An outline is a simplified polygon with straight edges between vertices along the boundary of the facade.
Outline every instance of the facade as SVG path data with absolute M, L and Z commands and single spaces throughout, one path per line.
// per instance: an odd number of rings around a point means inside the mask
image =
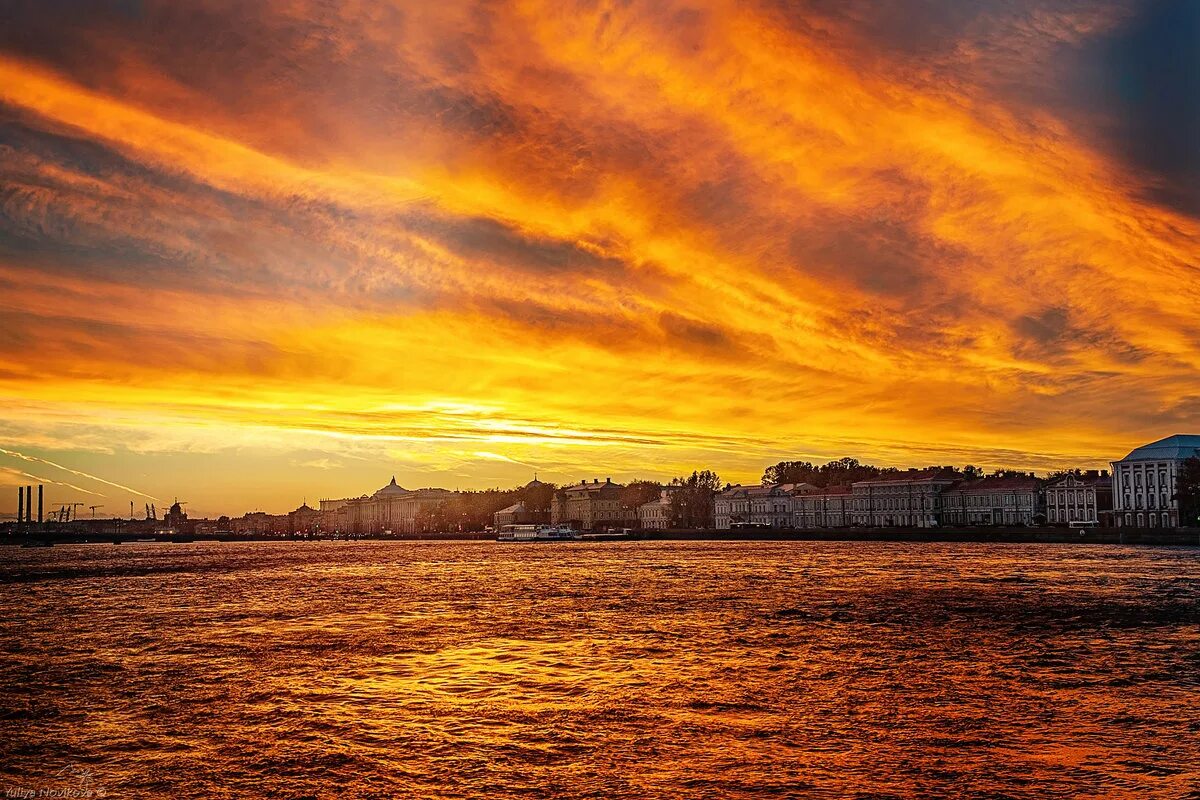
M 729 529 L 733 523 L 750 522 L 748 488 L 739 484 L 731 486 L 714 496 L 714 525 L 716 529 Z
M 674 487 L 664 487 L 660 493 L 660 497 L 639 506 L 638 511 L 638 519 L 639 527 L 644 530 L 664 530 L 670 527 L 672 518 L 671 509 L 671 495 Z
M 849 485 L 837 485 L 822 488 L 814 487 L 793 491 L 793 527 L 803 529 L 849 527 L 852 523 L 852 492 Z
M 1112 478 L 1107 470 L 1102 471 L 1090 470 L 1079 475 L 1069 474 L 1046 487 L 1046 521 L 1054 526 L 1075 523 L 1098 526 L 1109 521 L 1113 508 Z
M 789 483 L 753 486 L 734 485 L 714 497 L 714 524 L 717 529 L 727 529 L 734 525 L 747 523 L 778 529 L 793 528 L 794 493 L 818 488 L 807 483 L 795 484 Z
M 551 522 L 556 525 L 564 524 L 574 526 L 582 530 L 589 530 L 607 525 L 623 527 L 629 522 L 621 503 L 621 486 L 607 479 L 602 483 L 595 479 L 559 489 L 555 494 L 552 505 Z
M 526 525 L 543 523 L 547 522 L 547 515 L 543 512 L 529 511 L 524 502 L 519 502 L 493 513 L 493 527 L 498 530 L 507 525 Z
M 230 529 L 233 534 L 244 536 L 285 536 L 289 531 L 289 521 L 287 515 L 275 515 L 262 512 L 250 512 L 241 517 L 230 520 Z
M 430 519 L 443 504 L 458 497 L 458 493 L 438 488 L 409 490 L 399 486 L 393 477 L 390 483 L 369 496 L 336 500 L 321 500 L 324 526 L 333 531 L 363 535 L 386 533 L 413 535 L 433 528 Z
M 1115 523 L 1119 526 L 1140 528 L 1177 527 L 1181 524 L 1176 494 L 1178 474 L 1183 463 L 1190 458 L 1200 456 L 1200 435 L 1185 435 L 1177 434 L 1135 449 L 1123 459 L 1112 463 L 1112 487 Z
M 926 528 L 941 525 L 941 494 L 963 478 L 962 474 L 950 467 L 929 467 L 885 474 L 869 480 L 856 482 L 852 486 L 852 512 L 854 525 L 872 527 L 892 527 L 897 526 Z
M 792 497 L 789 491 L 783 488 L 784 485 L 766 485 L 747 489 L 750 513 L 750 522 L 755 525 L 773 528 L 791 528 Z
M 293 534 L 310 535 L 320 532 L 322 528 L 322 516 L 321 512 L 308 506 L 306 502 L 295 510 L 288 513 L 289 523 L 289 532 Z
M 1046 521 L 1041 481 L 1032 475 L 1024 476 L 998 476 L 962 481 L 941 493 L 942 525 L 1032 526 Z

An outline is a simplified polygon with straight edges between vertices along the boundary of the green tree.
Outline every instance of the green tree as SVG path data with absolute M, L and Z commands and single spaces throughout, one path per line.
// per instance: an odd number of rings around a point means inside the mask
M 813 482 L 818 474 L 817 468 L 810 462 L 804 461 L 782 461 L 765 469 L 761 483 L 766 484 Z
M 663 488 L 661 482 L 649 480 L 635 480 L 624 485 L 620 491 L 620 501 L 626 512 L 626 519 L 631 520 L 637 519 L 637 509 L 642 505 L 658 498 Z
M 965 479 L 970 480 L 974 480 L 982 478 L 984 475 L 983 469 L 974 465 L 966 465 L 962 471 Z
M 675 478 L 670 484 L 673 489 L 670 496 L 672 527 L 692 529 L 713 527 L 713 499 L 722 487 L 719 475 L 709 470 L 693 471 L 692 476 Z
M 1175 496 L 1179 506 L 1180 524 L 1187 527 L 1200 526 L 1200 457 L 1193 457 L 1188 459 L 1182 464 L 1177 477 L 1177 490 Z
M 551 509 L 552 501 L 557 488 L 555 484 L 540 482 L 528 485 L 517 490 L 519 498 L 525 505 L 527 511 L 538 513 L 548 513 Z
M 858 481 L 872 479 L 885 472 L 892 471 L 861 463 L 856 459 L 849 456 L 828 462 L 822 466 L 814 480 L 806 481 L 819 486 L 848 485 Z

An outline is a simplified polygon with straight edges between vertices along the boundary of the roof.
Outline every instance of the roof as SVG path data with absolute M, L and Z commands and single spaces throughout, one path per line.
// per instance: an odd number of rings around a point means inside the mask
M 671 500 L 669 496 L 661 495 L 660 496 L 640 505 L 639 508 L 645 508 L 653 506 L 667 506 L 671 505 Z
M 825 487 L 814 487 L 797 492 L 798 496 L 806 497 L 817 496 L 848 495 L 853 494 L 850 485 L 832 485 Z
M 1058 487 L 1071 485 L 1084 487 L 1093 486 L 1111 486 L 1112 476 L 1106 471 L 1102 472 L 1090 471 L 1077 476 L 1073 473 L 1068 473 L 1052 483 L 1049 484 L 1050 487 Z
M 375 492 L 372 496 L 375 497 L 395 495 L 408 494 L 409 491 L 398 485 L 394 476 L 393 476 L 390 483 Z
M 584 491 L 597 491 L 605 489 L 617 489 L 622 488 L 620 484 L 612 483 L 610 479 L 607 479 L 603 482 L 598 482 L 597 478 L 592 482 L 584 481 L 580 483 L 560 488 L 559 492 Z
M 852 485 L 864 485 L 876 483 L 909 482 L 915 482 L 935 480 L 953 481 L 962 479 L 962 474 L 953 468 L 935 466 L 922 469 L 910 469 L 903 471 L 884 473 L 874 478 L 856 482 Z
M 1026 476 L 993 476 L 972 480 L 964 480 L 947 490 L 947 493 L 976 494 L 1020 490 L 1034 490 L 1040 487 L 1041 483 L 1036 477 Z
M 1130 452 L 1122 461 L 1156 461 L 1183 460 L 1200 455 L 1200 435 L 1176 434 L 1160 440 L 1137 448 Z
M 506 513 L 511 514 L 523 513 L 525 510 L 525 505 L 521 502 L 520 502 L 499 510 L 494 514 L 502 514 Z

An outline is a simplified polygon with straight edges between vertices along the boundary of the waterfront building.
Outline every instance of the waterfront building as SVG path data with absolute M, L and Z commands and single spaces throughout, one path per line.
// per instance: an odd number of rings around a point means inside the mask
M 328 527 L 335 531 L 364 535 L 384 533 L 413 534 L 431 530 L 435 527 L 433 520 L 441 505 L 460 496 L 455 492 L 438 488 L 427 488 L 412 490 L 399 486 L 393 476 L 391 482 L 370 495 L 339 500 L 323 500 L 320 505 Z
M 606 526 L 625 527 L 628 523 L 621 501 L 621 486 L 607 478 L 602 484 L 597 478 L 590 482 L 582 481 L 578 484 L 561 488 L 554 495 L 551 513 L 551 523 L 555 525 L 566 524 L 584 531 Z
M 289 532 L 289 521 L 287 515 L 275 515 L 262 512 L 249 512 L 241 517 L 230 520 L 230 529 L 233 534 L 241 536 L 283 536 Z
M 1089 470 L 1078 475 L 1071 473 L 1045 487 L 1047 523 L 1061 525 L 1075 523 L 1098 526 L 1109 523 L 1113 508 L 1112 479 L 1108 471 Z
M 671 495 L 678 488 L 669 486 L 662 489 L 659 497 L 641 505 L 638 509 L 638 517 L 639 527 L 644 530 L 664 530 L 671 527 L 672 518 L 671 503 Z
M 289 533 L 307 535 L 319 532 L 322 527 L 323 516 L 321 511 L 309 507 L 305 501 L 300 507 L 288 513 Z
M 849 485 L 838 485 L 820 488 L 801 484 L 803 488 L 793 491 L 793 527 L 803 529 L 849 527 L 852 523 L 852 503 L 853 495 Z
M 734 524 L 748 523 L 778 529 L 793 528 L 793 497 L 796 492 L 817 488 L 807 483 L 788 483 L 751 486 L 733 485 L 714 497 L 714 526 L 719 529 L 728 529 Z
M 1046 514 L 1043 499 L 1042 482 L 1032 475 L 995 476 L 962 481 L 941 493 L 942 525 L 1029 526 L 1045 522 Z
M 758 525 L 764 525 L 774 529 L 793 528 L 794 506 L 794 495 L 798 492 L 818 489 L 814 486 L 806 483 L 785 483 L 752 487 L 747 490 L 750 510 L 750 523 Z
M 733 523 L 749 522 L 749 499 L 747 493 L 747 487 L 738 484 L 729 486 L 714 497 L 714 526 L 718 529 L 729 529 Z
M 1115 522 L 1118 526 L 1139 528 L 1178 527 L 1180 523 L 1178 502 L 1176 498 L 1178 472 L 1186 460 L 1200 456 L 1200 435 L 1187 435 L 1177 434 L 1132 450 L 1125 458 L 1112 463 L 1112 486 Z
M 853 523 L 858 526 L 879 527 L 891 527 L 895 526 L 927 528 L 941 525 L 941 494 L 963 478 L 962 474 L 951 467 L 930 467 L 886 473 L 872 479 L 855 482 L 852 486 Z
M 524 500 L 493 513 L 493 527 L 498 530 L 507 525 L 527 525 L 547 522 L 545 514 L 531 511 L 527 507 Z

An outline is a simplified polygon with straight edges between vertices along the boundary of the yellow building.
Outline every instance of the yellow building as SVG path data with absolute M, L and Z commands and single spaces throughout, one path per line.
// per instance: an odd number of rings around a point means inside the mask
M 621 502 L 621 486 L 607 478 L 602 484 L 597 478 L 590 483 L 584 481 L 575 485 L 561 488 L 555 494 L 552 506 L 552 525 L 567 524 L 581 530 L 589 530 L 604 526 L 625 527 L 628 523 Z

